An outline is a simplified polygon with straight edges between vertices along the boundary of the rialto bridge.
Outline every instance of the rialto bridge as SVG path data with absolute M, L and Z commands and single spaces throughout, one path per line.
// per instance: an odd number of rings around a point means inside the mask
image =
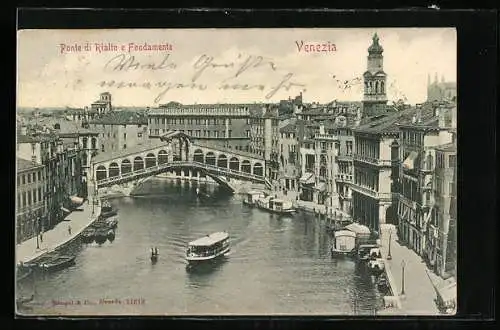
M 90 179 L 94 181 L 96 189 L 129 183 L 136 185 L 146 178 L 163 173 L 174 173 L 178 176 L 192 178 L 209 177 L 229 190 L 234 191 L 230 181 L 234 179 L 258 183 L 271 184 L 265 178 L 265 163 L 263 159 L 251 154 L 235 150 L 193 143 L 188 136 L 177 131 L 167 133 L 158 140 L 152 140 L 147 143 L 119 151 L 99 154 L 92 159 L 92 175 Z

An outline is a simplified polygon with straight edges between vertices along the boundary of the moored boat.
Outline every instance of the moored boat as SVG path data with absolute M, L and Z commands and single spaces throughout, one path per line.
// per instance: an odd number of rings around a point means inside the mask
M 248 192 L 247 192 L 245 197 L 243 200 L 243 204 L 250 206 L 255 206 L 258 200 L 263 198 L 265 197 L 265 193 L 260 191 L 253 190 Z
M 107 224 L 109 228 L 115 229 L 116 228 L 118 224 L 118 220 L 117 216 L 114 216 L 108 219 L 106 219 L 106 224 Z
M 81 232 L 81 238 L 83 243 L 88 244 L 92 243 L 94 241 L 95 235 L 96 230 L 93 228 L 88 228 Z
M 48 271 L 58 270 L 72 265 L 75 263 L 75 257 L 73 256 L 58 256 L 56 257 L 40 264 L 41 268 Z
M 109 229 L 111 230 L 108 230 L 107 235 L 107 239 L 111 242 L 113 242 L 115 238 L 115 231 L 113 229 Z
M 356 233 L 348 230 L 339 230 L 334 233 L 334 240 L 332 248 L 332 256 L 353 256 L 356 252 Z
M 276 213 L 282 215 L 293 215 L 296 211 L 291 201 L 287 201 L 276 198 L 269 196 L 258 199 L 256 205 L 261 209 L 268 211 L 272 213 Z
M 377 248 L 380 246 L 377 244 L 362 244 L 358 246 L 357 249 L 358 260 L 363 261 L 368 261 L 372 258 L 370 258 L 370 253 L 373 248 Z
M 226 232 L 217 232 L 206 236 L 193 241 L 188 244 L 188 248 L 186 254 L 186 259 L 190 265 L 196 264 L 197 263 L 209 261 L 225 255 L 230 251 L 230 247 L 229 234 Z
M 105 228 L 101 228 L 95 231 L 95 239 L 96 243 L 100 245 L 104 243 L 108 238 L 108 230 Z
M 105 201 L 102 206 L 101 208 L 101 212 L 99 216 L 99 219 L 106 219 L 117 215 L 118 213 L 116 209 L 112 207 L 112 205 L 107 201 Z

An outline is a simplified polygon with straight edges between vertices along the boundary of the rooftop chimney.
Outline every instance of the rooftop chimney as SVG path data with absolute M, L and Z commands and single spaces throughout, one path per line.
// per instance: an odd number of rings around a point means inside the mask
M 321 134 L 325 134 L 325 128 L 323 122 L 321 125 L 320 123 L 319 129 L 319 133 Z

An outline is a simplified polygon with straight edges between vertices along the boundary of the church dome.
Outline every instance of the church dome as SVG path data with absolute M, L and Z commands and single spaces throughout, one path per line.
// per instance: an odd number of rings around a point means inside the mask
M 379 43 L 379 39 L 377 33 L 375 33 L 372 39 L 373 40 L 372 45 L 368 48 L 368 52 L 371 54 L 380 54 L 383 52 L 383 48 Z

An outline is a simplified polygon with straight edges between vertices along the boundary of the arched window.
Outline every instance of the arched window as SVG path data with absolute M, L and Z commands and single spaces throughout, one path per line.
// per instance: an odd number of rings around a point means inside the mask
M 255 163 L 253 167 L 253 174 L 260 176 L 264 175 L 263 174 L 263 167 L 261 163 Z

